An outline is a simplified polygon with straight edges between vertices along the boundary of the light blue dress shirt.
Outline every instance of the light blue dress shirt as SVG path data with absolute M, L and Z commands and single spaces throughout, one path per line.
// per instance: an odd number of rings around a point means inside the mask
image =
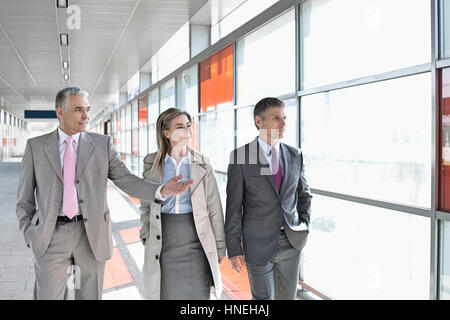
M 178 175 L 183 174 L 183 178 L 178 181 L 185 181 L 190 180 L 190 173 L 189 169 L 190 161 L 190 157 L 188 156 L 182 158 L 178 165 L 175 160 L 169 155 L 167 153 L 164 161 L 163 172 L 163 177 L 162 182 L 163 184 L 167 183 L 170 179 Z M 176 214 L 180 214 L 193 212 L 191 201 L 190 190 L 190 186 L 185 193 L 174 196 L 169 196 L 165 199 L 164 203 L 161 208 L 162 213 Z

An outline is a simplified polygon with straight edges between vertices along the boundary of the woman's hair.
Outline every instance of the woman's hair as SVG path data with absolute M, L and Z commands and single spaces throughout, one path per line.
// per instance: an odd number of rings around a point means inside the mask
M 164 159 L 167 154 L 171 152 L 171 144 L 169 139 L 164 136 L 164 130 L 170 130 L 170 124 L 173 119 L 181 115 L 185 115 L 192 124 L 192 119 L 189 113 L 185 111 L 175 108 L 169 108 L 159 115 L 156 126 L 156 135 L 158 148 L 158 152 L 155 160 L 155 164 L 159 170 L 163 173 L 163 165 Z

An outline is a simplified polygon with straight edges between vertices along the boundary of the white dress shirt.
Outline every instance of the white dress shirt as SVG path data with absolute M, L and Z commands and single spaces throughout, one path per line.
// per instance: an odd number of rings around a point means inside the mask
M 271 146 L 265 142 L 258 136 L 258 142 L 264 152 L 264 154 L 266 157 L 266 158 L 271 170 L 272 170 L 272 156 L 271 152 L 272 146 Z M 280 141 L 278 141 L 274 146 L 280 156 Z
M 59 145 L 60 161 L 61 165 L 62 175 L 63 177 L 64 169 L 64 155 L 66 147 L 67 144 L 65 142 L 68 136 L 68 135 L 63 132 L 60 127 L 58 127 Z M 74 151 L 75 163 L 77 163 L 77 156 L 79 143 L 80 133 L 78 133 L 72 136 L 72 137 L 74 141 L 73 144 Z M 67 216 L 62 212 L 63 204 L 63 199 L 61 202 L 61 206 L 59 212 L 59 216 Z

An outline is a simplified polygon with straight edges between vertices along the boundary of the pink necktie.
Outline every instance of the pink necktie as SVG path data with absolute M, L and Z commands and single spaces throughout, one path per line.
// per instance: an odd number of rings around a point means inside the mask
M 280 192 L 281 183 L 282 179 L 282 174 L 281 169 L 279 156 L 277 151 L 275 147 L 272 147 L 271 151 L 272 159 L 272 171 L 275 184 L 276 187 L 278 192 Z
M 63 213 L 71 219 L 78 213 L 78 200 L 76 187 L 75 182 L 75 159 L 73 147 L 73 138 L 69 136 L 66 140 L 66 146 L 64 156 L 63 181 L 64 188 L 63 193 Z

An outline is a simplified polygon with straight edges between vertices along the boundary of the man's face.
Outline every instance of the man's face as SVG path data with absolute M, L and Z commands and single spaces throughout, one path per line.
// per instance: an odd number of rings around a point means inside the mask
M 69 135 L 73 135 L 86 130 L 89 120 L 89 113 L 90 109 L 88 100 L 82 96 L 69 96 L 66 101 L 67 105 L 66 109 L 59 107 L 57 109 L 57 113 L 60 120 L 60 124 L 61 128 L 65 133 Z
M 255 118 L 255 122 L 257 125 L 262 136 L 267 136 L 266 142 L 275 142 L 283 138 L 285 130 L 286 124 L 285 119 L 286 121 L 285 107 L 269 107 L 266 111 L 262 118 L 257 116 Z

